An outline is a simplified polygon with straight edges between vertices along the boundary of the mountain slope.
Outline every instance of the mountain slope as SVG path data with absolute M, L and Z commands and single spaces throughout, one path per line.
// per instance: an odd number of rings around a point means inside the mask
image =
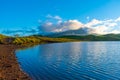
M 75 35 L 77 36 L 69 35 L 65 36 L 61 36 L 58 38 L 66 38 L 71 39 L 75 39 L 83 41 L 120 41 L 120 34 L 108 34 L 106 35 L 89 35 L 79 36 Z
M 69 35 L 87 35 L 88 33 L 87 29 L 88 30 L 87 28 L 80 28 L 82 29 L 74 30 L 70 30 L 62 32 L 52 33 L 45 36 L 54 37 L 62 36 Z

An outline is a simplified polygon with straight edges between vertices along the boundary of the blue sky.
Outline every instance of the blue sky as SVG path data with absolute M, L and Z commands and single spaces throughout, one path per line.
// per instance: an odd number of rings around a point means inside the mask
M 28 28 L 32 28 L 36 27 L 40 25 L 39 21 L 45 21 L 47 20 L 46 16 L 49 15 L 55 16 L 59 16 L 61 17 L 63 21 L 70 20 L 78 20 L 81 22 L 86 23 L 92 20 L 93 19 L 103 20 L 108 19 L 115 19 L 119 17 L 120 17 L 120 0 L 0 0 L 0 28 L 1 30 L 6 29 L 19 29 L 23 28 L 24 29 Z

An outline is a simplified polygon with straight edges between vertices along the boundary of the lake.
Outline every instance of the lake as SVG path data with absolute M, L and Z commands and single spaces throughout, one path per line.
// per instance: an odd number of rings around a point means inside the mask
M 20 66 L 24 72 L 25 71 L 32 79 L 33 80 L 120 80 L 120 42 L 118 41 L 101 42 L 97 41 L 99 42 L 76 42 L 62 43 L 44 44 L 36 46 L 22 50 L 17 50 L 16 52 L 16 56 L 20 65 Z

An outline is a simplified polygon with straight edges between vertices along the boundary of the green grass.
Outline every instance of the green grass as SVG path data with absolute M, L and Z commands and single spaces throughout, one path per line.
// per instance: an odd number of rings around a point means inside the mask
M 71 39 L 59 38 L 52 38 L 44 37 L 40 37 L 36 36 L 38 37 L 34 36 L 29 36 L 27 37 L 19 37 L 15 38 L 13 42 L 11 43 L 18 45 L 27 45 L 36 44 L 49 43 L 62 42 L 64 42 L 75 41 Z
M 4 43 L 4 39 L 9 37 L 1 34 L 0 35 L 0 44 L 3 44 Z
M 66 42 L 81 41 L 120 41 L 120 34 L 114 34 L 100 35 L 92 35 L 78 36 L 63 36 L 54 38 L 41 36 L 40 34 L 40 36 L 38 35 L 29 36 L 23 37 L 13 37 L 2 35 L 0 33 L 0 44 L 11 44 L 18 45 L 22 45 L 26 46 L 39 44 L 46 43 L 51 43 Z
M 78 36 L 62 36 L 58 38 L 63 38 L 74 39 L 84 41 L 120 41 L 120 34 L 108 34 L 106 35 L 92 35 Z
M 39 44 L 46 43 L 51 43 L 64 42 L 76 41 L 77 40 L 63 38 L 52 38 L 40 36 L 35 35 L 33 36 L 19 37 L 9 37 L 4 35 L 0 35 L 0 44 L 8 44 L 21 45 L 27 46 L 28 44 L 28 46 L 31 45 Z

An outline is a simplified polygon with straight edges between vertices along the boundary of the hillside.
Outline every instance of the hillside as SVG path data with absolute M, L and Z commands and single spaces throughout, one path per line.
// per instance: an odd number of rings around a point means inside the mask
M 0 44 L 7 44 L 22 45 L 32 45 L 36 44 L 49 43 L 65 42 L 82 41 L 120 41 L 120 34 L 108 34 L 106 35 L 83 35 L 79 36 L 75 35 L 77 36 L 73 35 L 66 36 L 54 37 L 47 37 L 39 35 L 28 36 L 24 37 L 13 37 L 2 35 L 0 35 Z
M 21 45 L 26 45 L 24 46 L 29 45 L 39 44 L 46 43 L 51 43 L 64 42 L 77 41 L 73 39 L 61 38 L 52 38 L 38 35 L 29 36 L 23 37 L 13 37 L 2 35 L 0 35 L 0 44 L 8 44 Z
M 73 39 L 84 41 L 120 41 L 120 34 L 109 34 L 105 35 L 91 35 L 77 36 L 73 35 L 65 36 L 61 36 L 58 38 L 62 38 Z

